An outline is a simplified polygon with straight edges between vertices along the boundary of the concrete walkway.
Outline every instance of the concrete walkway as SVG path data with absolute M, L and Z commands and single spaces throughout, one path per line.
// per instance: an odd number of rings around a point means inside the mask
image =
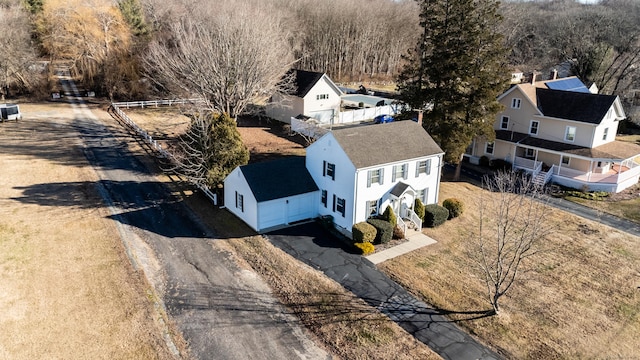
M 501 357 L 478 342 L 445 316 L 446 312 L 433 307 L 417 299 L 378 269 L 370 261 L 355 253 L 346 245 L 334 238 L 316 223 L 308 223 L 271 232 L 265 236 L 275 245 L 299 260 L 314 268 L 318 269 L 394 321 L 418 340 L 424 343 L 445 359 L 466 360 L 479 360 L 498 359 Z M 479 313 L 472 315 L 476 318 L 487 316 Z
M 388 260 L 426 246 L 437 243 L 435 240 L 419 232 L 416 232 L 407 239 L 408 241 L 393 247 L 373 254 L 365 257 L 374 264 L 378 264 Z

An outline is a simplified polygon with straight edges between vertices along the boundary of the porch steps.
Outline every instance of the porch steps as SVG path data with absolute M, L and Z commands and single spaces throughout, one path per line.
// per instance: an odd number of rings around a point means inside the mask
M 545 185 L 546 185 L 546 180 L 547 172 L 540 172 L 532 179 L 532 183 L 537 186 L 542 187 Z

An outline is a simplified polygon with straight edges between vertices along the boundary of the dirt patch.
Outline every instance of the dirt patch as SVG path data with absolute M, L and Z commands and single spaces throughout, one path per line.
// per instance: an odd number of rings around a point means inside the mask
M 250 153 L 250 163 L 260 162 L 287 156 L 304 156 L 307 143 L 301 136 L 291 134 L 286 124 L 256 116 L 239 117 L 237 124 L 239 132 Z M 189 122 L 189 118 L 183 114 L 190 109 L 178 107 L 152 107 L 143 109 L 139 108 L 123 109 L 134 122 L 147 131 L 166 148 L 170 148 L 174 146 L 179 136 L 187 130 Z
M 74 128 L 82 125 L 75 122 L 73 110 L 66 104 L 20 104 L 25 118 L 19 122 L 0 123 L 0 166 L 2 170 L 0 193 L 0 318 L 0 359 L 74 358 L 119 359 L 174 359 L 164 340 L 160 314 L 154 309 L 152 290 L 125 256 L 118 232 L 96 192 L 95 183 L 98 179 L 92 167 L 87 163 Z

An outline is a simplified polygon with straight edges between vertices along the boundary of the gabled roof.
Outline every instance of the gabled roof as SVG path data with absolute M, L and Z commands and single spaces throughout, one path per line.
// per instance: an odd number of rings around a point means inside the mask
M 292 71 L 294 75 L 294 90 L 293 95 L 303 98 L 324 75 L 324 73 L 301 70 L 294 69 L 290 71 Z
M 318 188 L 308 171 L 305 165 L 305 158 L 300 156 L 294 156 L 271 161 L 246 165 L 239 167 L 245 178 L 257 202 L 261 202 L 317 191 Z
M 337 94 L 341 95 L 343 93 L 340 89 L 325 73 L 308 71 L 304 70 L 293 69 L 288 72 L 288 76 L 293 76 L 293 87 L 289 93 L 289 95 L 293 95 L 302 98 L 304 98 L 315 85 L 324 78 L 328 84 Z
M 617 97 L 613 95 L 604 95 L 588 93 L 537 88 L 536 93 L 538 107 L 544 116 L 583 122 L 593 124 L 599 124 L 604 118 L 608 111 L 613 105 Z
M 421 125 L 413 121 L 408 120 L 388 123 L 353 127 L 333 130 L 332 134 L 357 169 L 439 154 L 444 153 Z

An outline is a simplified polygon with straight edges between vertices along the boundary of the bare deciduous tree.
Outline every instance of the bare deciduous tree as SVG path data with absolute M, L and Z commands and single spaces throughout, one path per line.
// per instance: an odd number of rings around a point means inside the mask
M 82 78 L 84 85 L 101 90 L 106 89 L 110 94 L 115 86 L 114 81 L 121 77 L 131 76 L 131 74 L 121 75 L 120 71 L 129 70 L 129 66 L 123 66 L 123 59 L 127 58 L 131 48 L 131 31 L 128 25 L 124 20 L 118 8 L 113 4 L 92 0 L 87 1 L 73 0 L 66 1 L 52 0 L 45 3 L 43 11 L 39 14 L 38 27 L 38 33 L 44 52 L 54 60 L 60 60 L 72 62 L 71 70 Z
M 35 52 L 31 44 L 29 22 L 27 13 L 19 3 L 9 4 L 8 2 L 5 6 L 0 7 L 0 22 L 4 25 L 3 30 L 0 34 L 0 46 L 2 50 L 0 53 L 0 92 L 3 99 L 7 95 L 11 86 L 16 85 L 29 87 L 30 79 L 28 72 L 28 67 L 35 58 Z
M 541 199 L 542 191 L 530 178 L 514 172 L 499 172 L 491 177 L 485 177 L 485 186 L 489 191 L 484 191 L 479 204 L 479 222 L 477 232 L 473 237 L 474 241 L 468 252 L 476 265 L 479 276 L 485 282 L 488 299 L 492 306 L 495 314 L 500 311 L 500 300 L 512 287 L 530 264 L 531 257 L 539 253 L 543 247 L 541 243 L 552 230 L 545 214 L 549 208 Z
M 262 12 L 258 9 L 239 11 L 232 16 L 226 7 L 219 8 L 217 12 L 206 12 L 207 2 L 201 2 L 200 14 L 191 13 L 180 20 L 168 25 L 168 37 L 151 42 L 145 61 L 150 70 L 149 77 L 162 86 L 191 95 L 195 94 L 205 99 L 210 110 L 225 113 L 234 118 L 246 111 L 250 104 L 263 102 L 275 92 L 288 90 L 288 83 L 281 80 L 293 63 L 289 48 L 277 17 Z

